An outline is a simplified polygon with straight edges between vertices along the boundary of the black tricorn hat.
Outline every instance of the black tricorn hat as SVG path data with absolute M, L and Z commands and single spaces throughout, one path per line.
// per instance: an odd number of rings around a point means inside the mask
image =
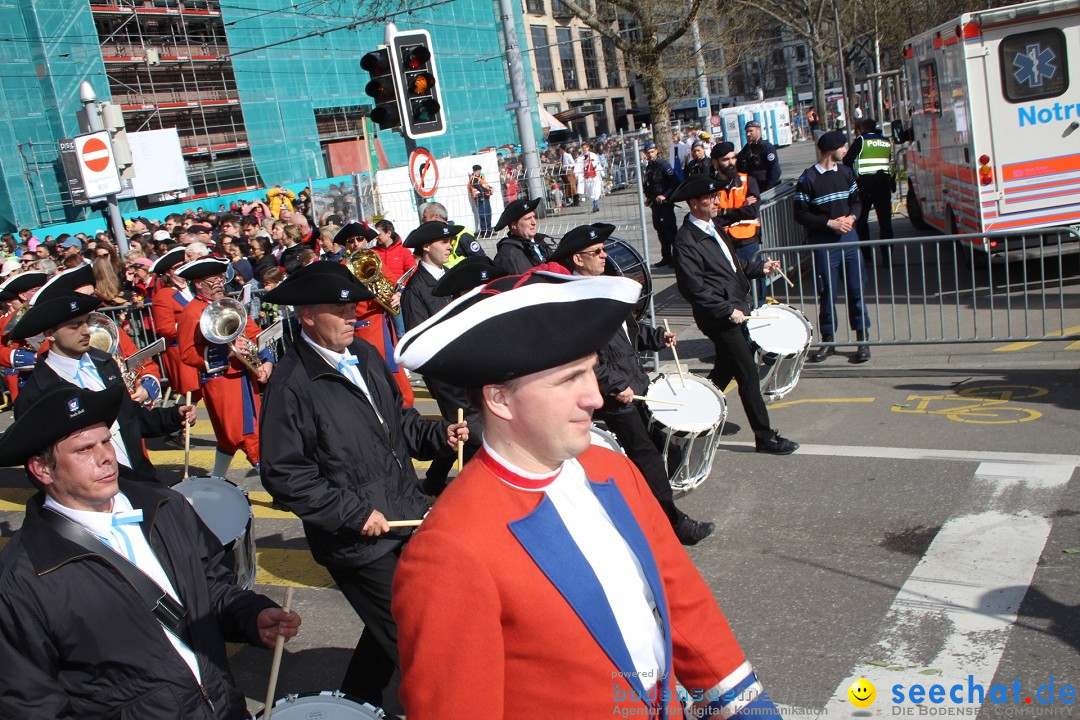
M 168 251 L 159 257 L 150 267 L 150 272 L 157 274 L 163 274 L 167 272 L 185 261 L 185 254 L 186 250 L 183 246 L 179 246 Z
M 78 431 L 99 423 L 110 427 L 117 417 L 126 392 L 121 384 L 111 385 L 99 392 L 84 389 L 72 384 L 61 382 L 47 389 L 30 405 L 23 409 L 16 420 L 0 438 L 0 468 L 22 465 L 58 441 Z
M 354 237 L 361 237 L 368 241 L 375 240 L 378 236 L 378 232 L 374 229 L 364 223 L 356 222 L 351 222 L 342 226 L 334 238 L 334 242 L 343 246 L 350 239 Z
M 307 305 L 353 303 L 374 298 L 373 294 L 342 264 L 330 261 L 316 261 L 300 268 L 290 274 L 276 287 L 264 295 L 264 300 L 268 303 L 299 306 Z
M 467 293 L 401 337 L 395 352 L 396 361 L 408 368 L 460 387 L 478 388 L 559 366 L 586 356 L 604 346 L 624 322 L 640 296 L 641 286 L 629 278 L 604 276 L 586 277 L 532 270 L 526 274 L 501 277 Z
M 221 258 L 213 256 L 205 256 L 192 261 L 183 266 L 177 273 L 182 277 L 188 280 L 196 280 L 217 275 L 225 274 L 229 266 L 229 262 Z
M 574 254 L 596 244 L 604 242 L 615 231 L 616 226 L 608 223 L 594 223 L 594 224 L 575 227 L 564 235 L 549 259 L 554 262 L 558 262 L 568 259 Z
M 715 194 L 722 189 L 721 183 L 705 174 L 695 174 L 678 186 L 669 198 L 669 202 L 675 203 Z
M 32 337 L 80 316 L 90 313 L 101 305 L 102 300 L 94 295 L 86 295 L 62 288 L 50 290 L 47 297 L 41 299 L 8 331 L 11 338 L 17 340 Z
M 0 284 L 0 290 L 6 291 L 15 294 L 21 293 L 42 286 L 48 280 L 48 276 L 45 272 L 37 271 L 16 274 Z
M 494 232 L 506 227 L 515 222 L 525 215 L 536 210 L 540 204 L 542 199 L 538 197 L 531 200 L 521 199 L 516 200 L 508 204 L 503 211 L 497 223 L 494 228 Z
M 420 248 L 430 243 L 443 240 L 452 240 L 465 228 L 460 225 L 454 225 L 441 221 L 432 220 L 424 223 L 410 233 L 403 242 L 404 247 L 412 249 Z
M 32 306 L 50 297 L 58 291 L 75 291 L 78 287 L 93 286 L 97 284 L 91 264 L 84 264 L 75 268 L 56 274 L 45 283 L 31 301 Z
M 485 255 L 474 255 L 466 258 L 447 270 L 432 290 L 432 294 L 439 297 L 456 297 L 476 287 L 508 274 L 506 270 L 497 266 Z

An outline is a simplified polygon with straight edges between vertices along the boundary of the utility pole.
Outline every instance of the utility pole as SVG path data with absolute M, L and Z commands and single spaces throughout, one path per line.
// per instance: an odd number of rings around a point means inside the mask
M 106 196 L 107 206 L 107 215 L 112 233 L 121 257 L 129 250 L 122 216 L 119 210 L 117 196 L 114 194 Z M 104 130 L 98 111 L 96 94 L 89 82 L 83 81 L 79 88 L 79 97 L 84 106 L 88 129 L 92 132 L 98 132 Z
M 850 140 L 852 121 L 854 117 L 849 95 L 844 61 L 838 13 L 836 0 L 833 0 L 834 19 L 836 34 L 836 42 L 838 57 L 838 62 L 841 86 L 844 103 L 845 134 Z
M 706 68 L 703 53 L 698 20 L 695 18 L 692 24 L 693 52 L 695 57 L 698 86 L 698 98 L 710 98 L 709 102 L 708 113 L 705 117 L 712 114 L 711 101 L 709 90 L 708 78 L 706 74 Z
M 512 0 L 500 0 L 499 5 L 506 47 L 506 54 L 511 84 L 512 100 L 506 107 L 515 111 L 522 151 L 524 175 L 530 198 L 541 197 L 541 208 L 546 208 L 546 194 L 543 188 L 538 151 L 526 87 L 523 64 L 514 21 Z

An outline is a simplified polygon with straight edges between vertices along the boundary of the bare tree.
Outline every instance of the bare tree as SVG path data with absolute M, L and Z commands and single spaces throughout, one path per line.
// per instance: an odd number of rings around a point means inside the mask
M 670 135 L 670 110 L 664 58 L 687 32 L 698 15 L 704 0 L 686 0 L 685 4 L 668 2 L 661 0 L 601 0 L 595 9 L 592 0 L 561 0 L 570 11 L 601 36 L 611 39 L 633 69 L 640 74 L 652 119 L 654 138 L 666 140 Z M 617 23 L 612 21 L 610 8 L 614 8 L 621 20 Z

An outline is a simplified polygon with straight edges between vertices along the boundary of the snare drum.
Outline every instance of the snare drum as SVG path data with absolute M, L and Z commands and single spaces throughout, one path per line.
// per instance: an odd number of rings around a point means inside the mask
M 813 338 L 813 329 L 809 321 L 799 310 L 783 304 L 768 304 L 755 309 L 747 319 L 747 327 L 752 346 L 763 366 L 760 383 L 763 399 L 767 402 L 773 402 L 783 397 L 795 387 L 804 364 Z M 759 315 L 768 317 L 755 319 Z
M 320 720 L 371 720 L 385 718 L 383 710 L 350 698 L 339 691 L 323 691 L 297 695 L 291 694 L 274 702 L 271 717 L 281 720 L 312 720 L 316 718 Z M 264 710 L 255 716 L 257 720 L 264 717 Z
M 256 573 L 256 561 L 253 531 L 253 512 L 245 491 L 223 478 L 207 477 L 192 477 L 182 481 L 171 488 L 186 498 L 206 525 L 220 541 L 226 550 L 224 563 L 234 574 L 234 583 L 248 590 L 254 585 Z
M 608 431 L 593 424 L 590 428 L 590 436 L 591 444 L 607 448 L 621 454 L 626 454 L 615 436 Z
M 720 439 L 720 433 L 726 418 L 727 409 L 724 394 L 706 379 L 685 373 L 681 380 L 678 375 L 666 374 L 658 377 L 649 387 L 646 403 L 649 413 L 649 431 L 664 458 L 673 490 L 684 494 L 697 487 L 708 477 Z
M 635 319 L 641 319 L 647 310 L 649 299 L 652 293 L 652 284 L 650 272 L 642 257 L 634 247 L 626 241 L 615 238 L 609 238 L 605 243 L 605 249 L 607 257 L 605 274 L 627 277 L 637 281 L 642 287 L 642 292 L 634 310 Z

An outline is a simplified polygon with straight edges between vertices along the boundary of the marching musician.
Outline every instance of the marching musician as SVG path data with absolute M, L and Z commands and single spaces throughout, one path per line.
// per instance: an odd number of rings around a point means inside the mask
M 205 337 L 200 327 L 200 321 L 210 304 L 224 297 L 225 274 L 229 262 L 209 255 L 187 263 L 178 274 L 192 285 L 194 297 L 178 316 L 178 338 L 181 358 L 184 363 L 197 369 L 204 401 L 217 441 L 213 477 L 224 477 L 236 451 L 242 448 L 249 462 L 258 470 L 260 457 L 258 426 L 260 395 L 258 385 L 267 381 L 273 369 L 273 356 L 269 349 L 257 351 L 255 344 L 260 328 L 248 317 L 241 333 L 232 343 L 250 358 L 254 367 L 249 367 L 228 344 L 213 343 Z
M 38 493 L 28 501 L 22 526 L 0 554 L 0 716 L 28 720 L 111 720 L 122 717 L 162 720 L 239 720 L 248 716 L 245 699 L 228 669 L 225 641 L 273 647 L 278 636 L 295 636 L 301 620 L 295 612 L 286 613 L 266 597 L 235 587 L 223 562 L 223 549 L 182 496 L 162 487 L 129 481 L 118 469 L 111 429 L 130 400 L 118 384 L 96 393 L 61 382 L 45 390 L 31 404 L 24 401 L 18 418 L 0 440 L 0 466 L 24 465 Z M 146 578 L 141 592 L 125 576 L 125 572 Z M 173 608 L 173 617 L 160 613 L 159 605 Z
M 197 403 L 202 396 L 198 379 L 198 371 L 181 360 L 178 331 L 178 316 L 194 297 L 188 282 L 176 272 L 185 261 L 185 247 L 178 246 L 165 253 L 154 262 L 149 270 L 160 278 L 160 284 L 154 295 L 151 308 L 153 322 L 156 333 L 166 341 L 166 348 L 162 360 L 173 392 L 182 397 L 188 392 L 192 393 L 193 402 Z
M 650 381 L 642 368 L 639 353 L 656 351 L 676 345 L 676 334 L 636 322 L 631 311 L 619 331 L 598 352 L 598 363 L 594 373 L 605 404 L 594 413 L 615 435 L 623 449 L 641 472 L 668 519 L 679 541 L 685 545 L 694 545 L 709 536 L 715 528 L 713 523 L 694 520 L 676 507 L 665 461 L 648 431 L 648 410 L 643 401 L 633 399 L 647 394 Z M 606 255 L 604 243 L 614 230 L 614 225 L 603 223 L 575 227 L 563 237 L 552 255 L 552 261 L 561 263 L 576 275 L 592 277 L 605 275 Z
M 423 419 L 415 408 L 407 407 L 386 364 L 374 347 L 353 335 L 354 304 L 372 295 L 343 265 L 317 261 L 293 273 L 265 297 L 269 302 L 296 306 L 302 334 L 279 363 L 268 386 L 262 420 L 263 446 L 262 483 L 275 499 L 301 518 L 314 559 L 326 568 L 365 625 L 340 687 L 345 693 L 384 708 L 391 715 L 398 710 L 397 698 L 384 692 L 398 665 L 397 630 L 390 608 L 390 588 L 398 557 L 412 529 L 391 529 L 387 521 L 421 518 L 427 508 L 410 458 L 430 459 L 440 450 L 468 439 L 467 425 Z
M 50 346 L 26 381 L 15 405 L 16 420 L 45 392 L 58 385 L 71 385 L 95 391 L 114 386 L 125 387 L 127 398 L 120 406 L 116 422 L 112 423 L 112 442 L 121 476 L 126 479 L 152 482 L 157 480 L 156 471 L 145 451 L 142 438 L 164 436 L 194 422 L 195 408 L 189 405 L 166 408 L 147 408 L 140 403 L 146 398 L 146 388 L 141 384 L 128 386 L 121 369 L 110 355 L 90 345 L 89 313 L 100 307 L 101 300 L 94 296 L 75 292 L 65 287 L 49 287 L 38 294 L 33 305 L 12 330 L 12 337 L 18 339 L 44 334 Z
M 515 200 L 506 206 L 494 228 L 495 233 L 504 228 L 508 228 L 508 235 L 498 242 L 494 264 L 512 274 L 520 274 L 549 260 L 551 249 L 545 241 L 546 236 L 538 233 L 538 217 L 536 211 L 542 200 L 538 197 L 531 200 L 521 199 Z
M 617 277 L 582 278 L 537 272 L 500 278 L 458 299 L 435 321 L 407 333 L 397 351 L 402 362 L 410 368 L 474 390 L 484 422 L 484 446 L 440 498 L 404 550 L 393 588 L 393 612 L 398 621 L 403 677 L 401 691 L 410 720 L 471 717 L 514 720 L 551 717 L 554 708 L 565 708 L 576 717 L 598 718 L 615 714 L 682 719 L 682 707 L 676 698 L 675 678 L 706 706 L 703 711 L 723 718 L 780 717 L 744 656 L 710 590 L 677 539 L 639 472 L 626 456 L 590 444 L 591 415 L 603 404 L 594 373 L 596 351 L 619 329 L 641 294 L 634 280 Z
M 673 203 L 686 202 L 690 211 L 676 235 L 673 258 L 679 292 L 690 304 L 695 322 L 704 335 L 712 341 L 716 355 L 715 365 L 707 378 L 723 392 L 732 379 L 736 379 L 740 399 L 755 437 L 756 452 L 780 455 L 791 454 L 799 447 L 797 443 L 781 436 L 771 425 L 761 392 L 758 367 L 752 350 L 746 325 L 750 312 L 748 297 L 751 279 L 776 272 L 780 265 L 780 261 L 760 259 L 750 262 L 740 259 L 728 234 L 715 224 L 722 181 L 696 174 L 680 185 L 668 200 Z
M 4 374 L 5 384 L 12 403 L 17 400 L 21 384 L 25 377 L 34 367 L 37 359 L 38 352 L 28 341 L 11 339 L 10 333 L 17 319 L 26 312 L 30 301 L 48 278 L 47 273 L 34 271 L 13 275 L 0 284 L 0 291 L 9 301 L 9 309 L 0 320 L 0 368 Z

